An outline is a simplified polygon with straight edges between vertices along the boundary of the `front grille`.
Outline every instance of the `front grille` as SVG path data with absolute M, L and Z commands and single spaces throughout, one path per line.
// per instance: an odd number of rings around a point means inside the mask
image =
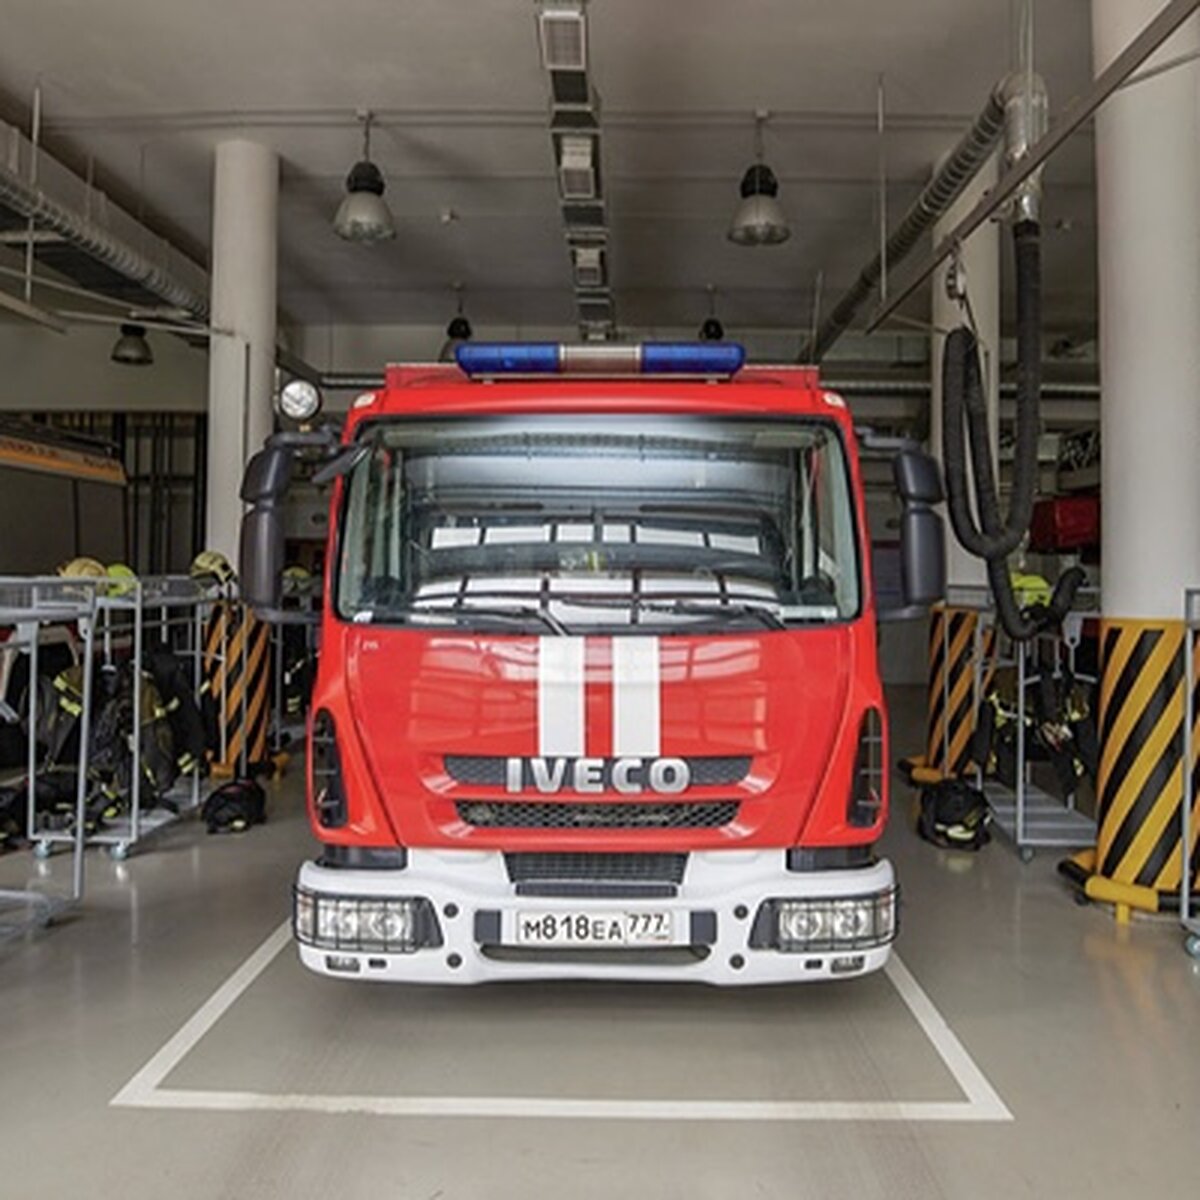
M 736 818 L 740 804 L 734 801 L 683 803 L 570 803 L 459 801 L 456 805 L 459 818 L 467 824 L 479 828 L 600 829 L 675 829 L 716 828 L 730 823 Z
M 504 787 L 506 783 L 506 758 L 494 756 L 447 755 L 444 759 L 444 766 L 448 775 L 457 783 L 482 787 Z M 749 772 L 752 759 L 748 756 L 699 756 L 687 758 L 692 786 L 731 786 L 741 782 Z
M 683 853 L 513 852 L 504 855 L 510 880 L 515 884 L 549 882 L 651 883 L 666 883 L 677 885 L 682 882 L 688 855 Z

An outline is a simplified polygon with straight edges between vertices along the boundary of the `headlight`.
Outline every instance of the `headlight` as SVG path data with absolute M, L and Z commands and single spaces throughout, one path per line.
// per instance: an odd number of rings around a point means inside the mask
M 780 907 L 778 918 L 780 941 L 804 943 L 820 940 L 828 935 L 827 911 L 804 904 L 785 904 Z
M 335 896 L 320 894 L 296 887 L 294 910 L 294 932 L 299 942 L 322 949 L 395 953 L 410 953 L 427 946 L 440 946 L 443 940 L 431 903 L 423 897 L 386 898 Z
M 815 952 L 870 948 L 888 944 L 895 937 L 895 889 L 884 892 L 860 897 L 831 899 L 779 899 L 769 902 L 773 906 L 775 919 L 775 945 L 778 950 Z
M 833 907 L 831 921 L 831 930 L 834 938 L 839 941 L 852 941 L 871 936 L 873 929 L 873 903 L 864 901 L 847 901 L 836 903 Z
M 361 940 L 383 943 L 408 943 L 413 941 L 413 906 L 406 902 L 387 901 L 376 903 L 362 903 L 359 910 L 359 936 Z

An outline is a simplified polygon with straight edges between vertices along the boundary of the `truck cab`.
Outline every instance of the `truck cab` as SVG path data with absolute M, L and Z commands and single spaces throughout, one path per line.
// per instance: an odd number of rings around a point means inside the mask
M 506 346 L 465 344 L 457 366 L 391 366 L 383 389 L 358 397 L 324 474 L 332 480 L 325 602 L 308 737 L 308 813 L 320 853 L 301 866 L 294 891 L 294 931 L 303 963 L 319 973 L 357 979 L 444 983 L 554 977 L 680 980 L 741 984 L 856 977 L 883 967 L 897 930 L 897 878 L 877 848 L 888 814 L 888 723 L 876 652 L 877 624 L 863 492 L 851 415 L 811 368 L 743 368 L 740 346 Z M 295 441 L 265 448 L 247 470 L 242 574 L 247 599 L 269 615 L 278 592 L 280 506 Z M 897 474 L 905 501 L 905 588 L 913 604 L 934 598 L 941 567 L 935 470 L 912 454 Z

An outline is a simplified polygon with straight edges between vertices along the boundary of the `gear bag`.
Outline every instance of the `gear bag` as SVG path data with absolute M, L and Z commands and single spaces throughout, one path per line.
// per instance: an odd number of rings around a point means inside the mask
M 947 779 L 924 789 L 921 794 L 917 832 L 926 840 L 940 847 L 977 851 L 990 841 L 989 827 L 992 817 L 986 798 L 981 791 L 960 780 Z
M 237 833 L 244 832 L 254 825 L 264 823 L 266 819 L 266 797 L 263 788 L 252 779 L 240 779 L 226 784 L 210 793 L 203 805 L 202 818 L 205 822 L 209 833 Z

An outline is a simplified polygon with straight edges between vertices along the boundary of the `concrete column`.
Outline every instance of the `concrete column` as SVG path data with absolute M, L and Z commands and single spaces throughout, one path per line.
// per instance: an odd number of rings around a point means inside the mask
M 988 221 L 965 241 L 962 257 L 980 344 L 993 448 L 997 445 L 999 417 L 1000 301 L 1000 225 Z M 946 269 L 940 269 L 933 278 L 931 323 L 934 327 L 931 351 L 932 392 L 931 439 L 933 455 L 942 461 L 942 356 L 945 336 L 936 330 L 951 330 L 966 320 L 960 305 L 948 297 L 944 284 Z M 934 228 L 932 240 L 937 245 L 993 185 L 998 177 L 998 157 L 994 155 Z M 986 564 L 967 553 L 958 543 L 946 517 L 947 579 L 951 586 L 987 587 Z
M 212 336 L 209 359 L 209 412 L 207 518 L 207 548 L 223 552 L 235 565 L 242 508 L 239 491 L 244 464 L 271 432 L 276 333 L 278 157 L 272 148 L 239 138 L 218 144 L 215 157 L 212 254 L 211 322 L 215 329 L 230 331 Z
M 1176 892 L 1182 879 L 1183 778 L 1193 767 L 1183 762 L 1184 681 L 1183 589 L 1200 584 L 1200 64 L 1192 62 L 1117 91 L 1096 114 L 1096 144 L 1101 386 L 1102 600 L 1099 725 L 1098 838 L 1087 894 L 1115 903 L 1118 919 L 1127 918 L 1130 906 L 1156 907 L 1155 894 Z M 1093 69 L 1102 71 L 1163 7 L 1163 0 L 1092 0 Z M 1150 66 L 1200 50 L 1200 19 L 1193 17 L 1151 61 Z M 1193 870 L 1200 817 L 1199 807 L 1190 826 Z
M 1101 384 L 1103 611 L 1114 617 L 1180 618 L 1184 586 L 1200 586 L 1200 113 L 1200 64 L 1192 63 L 1118 91 L 1096 114 L 1096 150 Z M 1092 0 L 1094 71 L 1100 72 L 1162 8 L 1162 0 Z M 1200 49 L 1200 20 L 1192 18 L 1149 64 Z

